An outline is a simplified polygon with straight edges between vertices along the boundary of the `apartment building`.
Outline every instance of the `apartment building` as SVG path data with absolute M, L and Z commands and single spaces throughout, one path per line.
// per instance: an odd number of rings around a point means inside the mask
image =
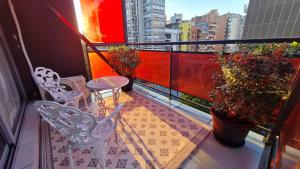
M 183 14 L 180 13 L 180 14 L 175 13 L 172 17 L 171 15 L 170 22 L 170 24 L 175 23 L 181 23 L 183 20 Z
M 185 41 L 189 41 L 190 39 L 191 34 L 191 30 L 192 24 L 191 26 L 191 21 L 185 20 L 187 21 L 182 21 L 184 22 L 180 23 L 179 27 L 180 31 L 180 35 L 179 40 L 184 42 Z M 180 51 L 188 51 L 188 46 L 186 45 L 181 45 L 179 48 Z
M 126 6 L 127 24 L 127 28 L 128 42 L 135 43 L 143 42 L 143 21 L 142 17 L 138 17 L 141 16 L 143 11 L 141 10 L 143 3 L 142 5 L 142 1 L 130 0 L 126 0 Z
M 197 16 L 193 18 L 192 17 L 191 24 L 192 25 L 191 32 L 191 36 L 190 41 L 208 40 L 212 40 L 216 39 L 217 27 L 217 23 L 219 15 L 218 11 L 216 10 L 211 10 L 210 12 L 206 14 L 201 16 Z M 191 51 L 206 52 L 211 52 L 215 50 L 215 45 L 191 45 L 190 48 Z
M 128 37 L 128 42 L 165 42 L 165 0 L 126 0 L 127 27 Z M 144 46 L 141 48 L 146 49 L 163 50 L 165 46 L 151 46 L 147 45 L 149 46 Z
M 166 28 L 165 31 L 165 38 L 166 38 L 165 42 L 177 42 L 179 41 L 180 31 L 179 29 L 174 29 Z M 179 48 L 178 45 L 172 45 L 172 49 L 174 51 L 178 51 Z M 171 46 L 166 45 L 165 49 L 168 50 L 170 50 L 171 48 Z
M 250 0 L 248 8 L 245 22 L 245 26 L 243 34 L 243 39 L 260 38 L 265 38 L 286 37 L 300 37 L 300 16 L 299 18 L 300 1 L 296 0 Z
M 231 40 L 236 39 L 241 39 L 243 34 L 244 25 L 245 21 L 245 16 L 239 14 L 229 13 L 228 16 L 227 27 L 226 32 L 225 39 Z M 234 52 L 238 50 L 238 45 L 234 44 L 226 44 L 224 50 L 226 52 Z

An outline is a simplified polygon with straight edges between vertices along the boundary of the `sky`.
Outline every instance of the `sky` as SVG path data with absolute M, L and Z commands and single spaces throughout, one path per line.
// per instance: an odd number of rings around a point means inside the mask
M 230 12 L 235 13 L 241 14 L 245 15 L 244 10 L 244 5 L 249 3 L 249 0 L 165 0 L 165 7 L 167 18 L 170 19 L 170 17 L 174 15 L 174 13 L 182 13 L 185 20 L 189 20 L 193 17 L 198 15 L 202 15 L 207 13 L 212 9 L 218 9 L 220 15 Z

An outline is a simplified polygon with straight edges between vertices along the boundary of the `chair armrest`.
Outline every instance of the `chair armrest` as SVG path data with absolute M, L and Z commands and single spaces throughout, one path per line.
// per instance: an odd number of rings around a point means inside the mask
M 50 89 L 62 88 L 66 88 L 63 86 L 44 86 L 45 88 Z
M 84 94 L 87 99 L 90 95 L 90 91 L 86 86 L 86 81 L 85 77 L 81 75 L 76 75 L 78 76 L 74 76 L 61 78 L 60 82 L 63 84 L 66 84 L 72 88 L 72 90 L 76 91 L 80 91 L 84 93 Z
M 79 91 L 79 87 L 76 81 L 70 78 L 63 78 L 59 79 L 62 80 L 59 82 L 65 85 L 69 85 L 67 86 L 71 85 L 66 82 L 68 82 L 75 85 L 75 90 Z

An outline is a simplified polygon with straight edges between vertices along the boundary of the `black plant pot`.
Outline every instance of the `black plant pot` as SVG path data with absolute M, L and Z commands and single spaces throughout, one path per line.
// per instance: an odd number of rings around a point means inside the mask
M 244 145 L 245 143 L 245 139 L 248 134 L 250 129 L 250 125 L 247 124 L 243 125 L 235 123 L 227 119 L 222 118 L 212 111 L 211 113 L 213 120 L 213 133 L 216 139 L 222 144 L 229 147 L 240 147 Z
M 130 77 L 126 77 L 129 79 L 129 83 L 121 88 L 123 90 L 121 91 L 127 92 L 132 91 L 133 84 L 134 78 Z

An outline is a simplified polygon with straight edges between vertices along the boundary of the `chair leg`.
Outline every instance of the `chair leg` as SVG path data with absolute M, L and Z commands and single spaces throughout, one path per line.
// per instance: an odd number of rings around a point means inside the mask
M 104 156 L 102 152 L 105 151 L 101 149 L 100 151 L 95 150 L 95 148 L 99 148 L 103 146 L 103 145 L 100 144 L 100 145 L 95 146 L 93 150 L 92 148 L 91 150 L 94 156 L 96 156 L 96 157 L 98 160 L 99 167 L 102 169 L 105 169 L 104 164 Z
M 117 132 L 118 122 L 118 118 L 116 118 L 118 117 L 114 118 L 115 123 L 114 128 L 115 144 L 116 143 L 117 145 L 118 141 Z
M 80 109 L 79 105 L 80 99 L 81 98 L 75 98 L 74 100 L 69 103 L 72 103 L 74 107 Z
M 90 110 L 89 109 L 86 98 L 84 94 L 82 94 L 82 95 L 84 102 L 84 103 L 86 110 Z
M 68 145 L 68 149 L 67 152 L 69 160 L 70 168 L 73 169 L 74 169 L 74 165 L 73 156 L 72 155 L 73 151 L 72 147 Z
M 121 115 L 119 113 L 118 116 L 117 122 L 120 123 L 121 127 L 122 127 L 122 131 L 125 131 L 125 127 L 122 121 Z
M 114 129 L 115 141 L 116 145 L 118 142 L 118 141 L 116 129 Z

